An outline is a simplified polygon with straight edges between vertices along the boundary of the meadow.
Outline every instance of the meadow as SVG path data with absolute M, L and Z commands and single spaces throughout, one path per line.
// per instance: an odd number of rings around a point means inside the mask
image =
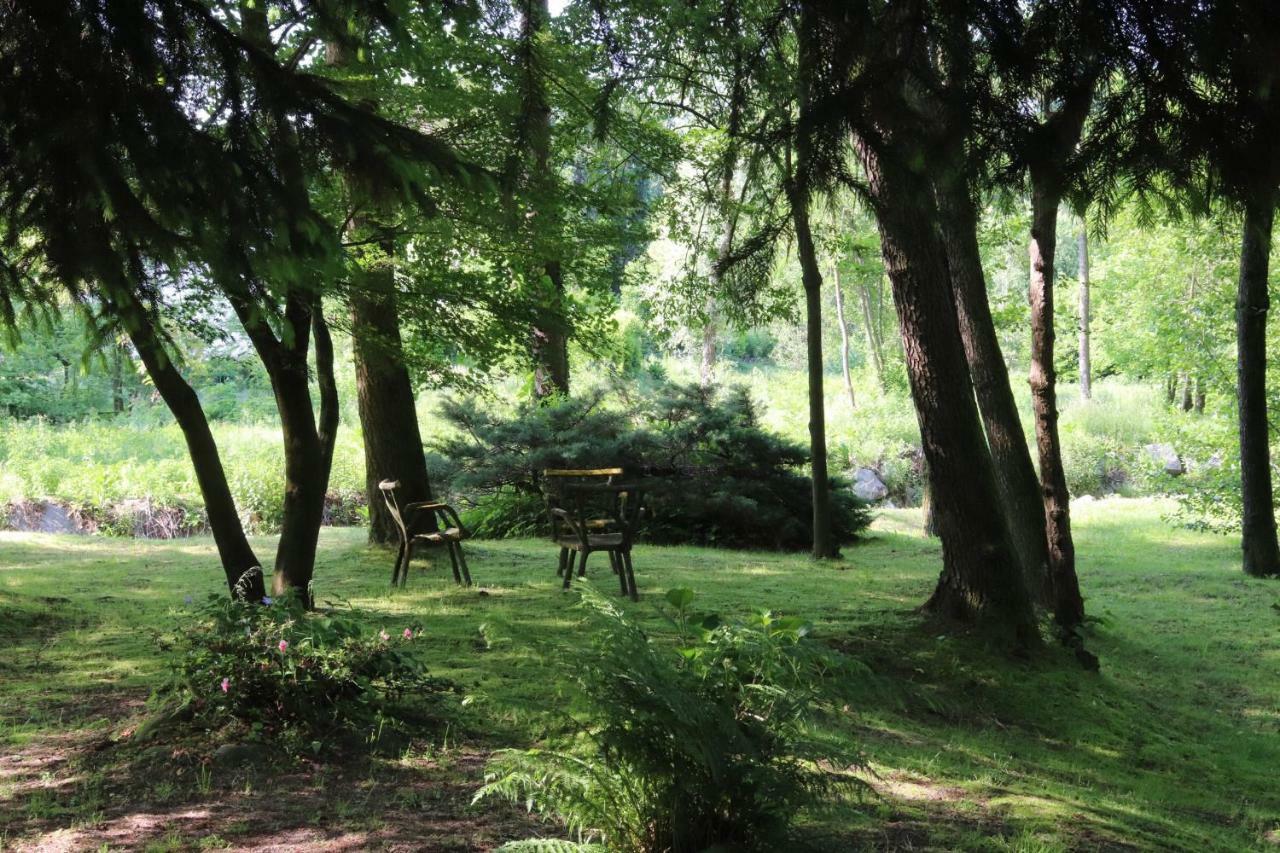
M 1262 850 L 1280 842 L 1280 792 L 1273 780 L 1280 758 L 1280 606 L 1272 585 L 1240 574 L 1235 540 L 1169 527 L 1167 501 L 1114 498 L 1078 504 L 1074 512 L 1081 583 L 1090 616 L 1086 644 L 1101 658 L 1101 673 L 1086 672 L 1055 645 L 1030 658 L 1013 658 L 976 636 L 928 622 L 915 611 L 936 582 L 940 545 L 920 535 L 917 510 L 885 510 L 865 542 L 845 549 L 844 560 L 814 564 L 803 556 L 686 548 L 638 547 L 635 560 L 642 600 L 619 605 L 661 644 L 674 641 L 662 594 L 675 586 L 694 589 L 700 606 L 734 618 L 764 607 L 811 620 L 816 639 L 864 667 L 842 690 L 845 713 L 819 734 L 864 753 L 869 790 L 802 816 L 798 843 L 822 850 Z M 461 692 L 455 711 L 440 727 L 387 755 L 336 765 L 281 755 L 249 767 L 223 768 L 207 740 L 152 743 L 135 735 L 149 694 L 165 670 L 160 639 L 180 629 L 184 599 L 219 592 L 223 581 L 209 539 L 169 542 L 11 533 L 0 537 L 0 850 L 392 849 L 483 850 L 513 839 L 558 834 L 513 806 L 470 803 L 492 750 L 545 744 L 573 734 L 582 723 L 569 683 L 582 636 L 576 593 L 561 593 L 549 542 L 518 540 L 467 544 L 476 588 L 458 589 L 439 565 L 415 573 L 404 591 L 389 591 L 391 553 L 365 545 L 362 529 L 328 529 L 322 534 L 315 589 L 324 608 L 348 608 L 373 631 L 420 624 L 426 634 L 418 649 L 433 673 L 455 680 Z M 602 562 L 592 573 L 606 595 L 617 595 Z

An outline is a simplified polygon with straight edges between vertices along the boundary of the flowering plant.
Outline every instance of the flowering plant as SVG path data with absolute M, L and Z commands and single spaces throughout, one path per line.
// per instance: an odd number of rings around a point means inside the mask
M 405 699 L 412 696 L 414 713 L 422 710 L 422 700 L 441 696 L 451 685 L 429 675 L 411 651 L 421 631 L 408 626 L 394 638 L 386 629 L 369 627 L 348 612 L 309 613 L 298 595 L 286 595 L 260 602 L 245 602 L 214 594 L 203 604 L 183 611 L 184 620 L 173 644 L 172 675 L 165 690 L 190 707 L 202 722 L 215 727 L 239 720 L 267 736 L 287 731 L 311 741 L 341 731 L 355 734 L 394 725 L 410 713 Z

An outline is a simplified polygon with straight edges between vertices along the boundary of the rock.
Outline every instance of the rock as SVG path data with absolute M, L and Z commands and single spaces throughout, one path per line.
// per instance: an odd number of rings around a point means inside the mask
M 1162 465 L 1165 472 L 1172 476 L 1178 476 L 1184 473 L 1184 467 L 1182 462 L 1173 446 L 1169 444 L 1153 443 L 1145 446 L 1145 451 L 1153 461 Z
M 229 744 L 220 745 L 213 754 L 212 761 L 214 766 L 227 769 L 249 766 L 254 766 L 266 763 L 266 753 L 263 746 L 256 744 Z
M 852 489 L 855 496 L 865 502 L 872 502 L 884 499 L 889 493 L 888 489 L 874 469 L 862 467 L 855 470 Z

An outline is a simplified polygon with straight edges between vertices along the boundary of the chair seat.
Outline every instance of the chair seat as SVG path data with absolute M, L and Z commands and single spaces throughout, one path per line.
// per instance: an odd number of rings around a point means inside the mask
M 600 534 L 590 533 L 587 537 L 587 547 L 593 550 L 619 549 L 623 544 L 623 533 L 610 533 Z M 581 538 L 572 536 L 562 536 L 557 541 L 560 547 L 581 550 L 583 546 Z
M 432 543 L 441 543 L 449 541 L 460 542 L 465 538 L 461 530 L 456 527 L 450 527 L 443 530 L 430 532 L 418 533 L 413 536 L 414 541 L 422 541 Z

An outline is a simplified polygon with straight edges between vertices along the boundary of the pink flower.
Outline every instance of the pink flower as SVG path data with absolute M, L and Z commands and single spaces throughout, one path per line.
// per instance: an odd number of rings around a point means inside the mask
M 289 645 L 287 641 L 282 639 L 278 645 L 279 652 L 283 654 L 287 649 Z
M 384 630 L 380 632 L 380 639 L 385 642 L 385 641 L 389 640 L 389 636 Z
M 229 678 L 225 677 L 221 680 L 220 686 L 223 693 L 229 692 L 229 688 L 230 682 Z
M 409 628 L 405 628 L 403 633 L 403 637 L 407 640 L 413 638 L 413 631 Z

